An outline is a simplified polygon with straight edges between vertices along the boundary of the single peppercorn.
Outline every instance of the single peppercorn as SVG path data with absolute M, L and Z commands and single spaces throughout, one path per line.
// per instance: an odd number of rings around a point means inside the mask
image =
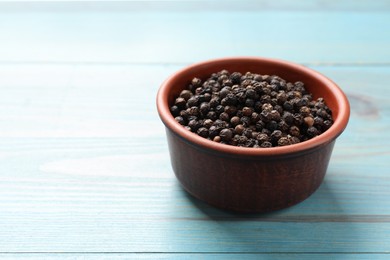
M 308 116 L 304 118 L 303 121 L 306 126 L 309 127 L 313 126 L 314 122 L 314 119 L 310 116 Z
M 180 115 L 180 108 L 179 110 L 178 106 L 175 105 L 171 107 L 170 110 L 173 116 L 175 117 L 179 115 Z
M 261 143 L 268 141 L 270 141 L 270 139 L 268 135 L 264 133 L 259 133 L 256 138 L 256 140 L 257 140 Z
M 213 125 L 213 127 L 212 125 L 209 129 L 209 135 L 212 139 L 213 138 L 218 135 L 221 129 Z
M 245 129 L 243 125 L 240 124 L 238 125 L 234 128 L 234 131 L 235 133 L 240 135 L 241 134 L 242 134 Z
M 287 101 L 283 103 L 283 108 L 287 111 L 292 111 L 294 107 L 292 103 L 289 101 Z
M 214 122 L 212 121 L 214 120 L 209 119 L 205 119 L 203 122 L 203 126 L 208 129 L 212 126 Z
M 261 117 L 258 113 L 254 112 L 251 114 L 251 122 L 256 124 L 256 122 L 258 122 L 261 118 Z
M 184 108 L 186 104 L 186 100 L 184 98 L 180 97 L 178 97 L 177 99 L 176 97 L 175 104 L 178 108 Z
M 260 147 L 264 148 L 268 148 L 272 147 L 272 143 L 268 141 L 264 141 L 266 142 L 261 143 Z
M 215 108 L 215 112 L 219 114 L 223 113 L 224 111 L 224 106 L 220 105 L 219 105 Z
M 199 97 L 197 96 L 192 96 L 187 102 L 187 107 L 191 107 L 196 106 L 199 104 Z
M 214 97 L 212 98 L 211 99 L 209 103 L 210 108 L 214 108 L 218 106 L 220 102 L 219 99 L 220 98 Z
M 225 112 L 230 116 L 234 116 L 237 112 L 237 108 L 234 106 L 227 106 L 224 108 L 224 112 Z
M 190 90 L 185 90 L 181 91 L 181 92 L 179 96 L 185 100 L 187 101 L 187 100 L 191 98 L 193 94 L 192 93 Z
M 333 123 L 332 122 L 331 120 L 325 120 L 323 123 L 323 127 L 321 127 L 325 130 L 329 129 Z
M 280 120 L 280 116 L 279 112 L 275 110 L 271 110 L 270 113 L 270 119 L 274 121 L 278 121 Z
M 287 124 L 291 125 L 294 121 L 293 113 L 292 115 L 290 112 L 286 111 L 283 114 L 283 119 Z
M 240 122 L 240 117 L 236 116 L 235 116 L 231 118 L 230 121 L 231 125 L 233 126 L 237 126 Z
M 270 121 L 266 124 L 266 128 L 272 132 L 273 131 L 277 129 L 278 127 L 278 123 L 275 121 L 272 120 Z
M 222 129 L 219 134 L 219 137 L 220 135 L 222 141 L 228 142 L 232 139 L 233 135 L 232 131 L 229 129 Z
M 248 138 L 252 138 L 252 132 L 253 132 L 250 128 L 246 128 L 246 130 L 245 128 L 242 134 Z
M 175 121 L 182 125 L 185 125 L 185 120 L 182 118 L 184 117 L 178 116 L 176 118 L 175 116 Z
M 222 112 L 219 117 L 221 120 L 228 122 L 230 121 L 230 117 L 229 116 L 226 112 Z
M 221 142 L 221 137 L 219 136 L 215 136 L 213 139 L 214 142 Z
M 285 146 L 290 144 L 290 139 L 289 141 L 288 137 L 281 137 L 277 142 L 279 147 L 280 146 Z
M 217 113 L 214 111 L 210 111 L 209 113 L 208 111 L 206 118 L 213 120 L 216 120 L 218 117 Z
M 230 93 L 231 89 L 230 87 L 224 87 L 224 89 L 223 87 L 219 93 L 219 97 L 222 99 L 224 98 Z
M 208 129 L 204 127 L 200 127 L 197 131 L 197 134 L 202 137 L 207 138 L 209 133 Z
M 210 107 L 209 103 L 203 102 L 200 106 L 200 112 L 205 115 L 209 112 L 210 108 Z
M 291 126 L 289 132 L 292 136 L 294 136 L 299 137 L 300 135 L 300 129 L 296 126 Z
M 316 128 L 312 126 L 313 127 L 309 127 L 307 130 L 307 133 L 309 137 L 313 137 L 317 136 L 319 132 L 318 132 L 317 128 Z
M 251 116 L 251 115 L 253 111 L 252 109 L 248 107 L 244 107 L 242 110 L 244 116 Z
M 302 106 L 300 109 L 300 114 L 301 112 L 302 116 L 306 117 L 304 116 L 309 116 L 311 112 L 310 110 L 311 109 L 306 106 Z
M 247 116 L 242 116 L 240 120 L 243 125 L 247 127 L 248 126 L 250 125 L 250 121 L 251 119 Z
M 188 125 L 194 133 L 195 132 L 201 127 L 201 126 L 200 122 L 196 120 L 190 120 L 188 124 Z

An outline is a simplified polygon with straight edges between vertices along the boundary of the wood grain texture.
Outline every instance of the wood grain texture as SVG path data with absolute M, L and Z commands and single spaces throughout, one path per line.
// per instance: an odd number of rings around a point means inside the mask
M 379 12 L 370 8 L 347 11 L 328 10 L 320 5 L 313 10 L 295 10 L 288 7 L 284 10 L 276 9 L 255 12 L 253 8 L 239 11 L 233 8 L 223 11 L 216 8 L 208 8 L 201 2 L 182 3 L 188 9 L 160 11 L 151 8 L 146 4 L 143 8 L 131 7 L 118 10 L 83 11 L 89 8 L 74 11 L 58 10 L 54 12 L 46 10 L 44 5 L 33 12 L 18 11 L 2 13 L 0 17 L 1 44 L 0 53 L 0 62 L 99 62 L 152 63 L 185 63 L 226 56 L 253 55 L 280 58 L 303 63 L 349 64 L 353 63 L 376 64 L 389 64 L 390 56 L 388 49 L 389 34 L 390 23 L 388 7 L 384 7 Z M 203 7 L 195 11 L 194 5 Z
M 107 66 L 89 65 L 14 65 L 0 66 L 0 130 L 0 205 L 1 209 L 0 228 L 0 252 L 7 252 L 195 252 L 264 252 L 327 253 L 338 252 L 349 253 L 388 252 L 390 225 L 390 180 L 388 174 L 389 140 L 375 134 L 389 127 L 389 96 L 382 83 L 390 80 L 390 67 L 314 67 L 340 84 L 350 98 L 352 107 L 351 121 L 345 133 L 338 139 L 324 183 L 309 199 L 294 207 L 266 215 L 238 215 L 220 211 L 189 197 L 179 186 L 171 170 L 164 129 L 158 118 L 154 102 L 155 94 L 160 83 L 171 73 L 181 67 L 172 65 Z
M 390 139 L 383 135 L 390 127 L 390 90 L 387 85 L 390 80 L 389 31 L 384 29 L 390 27 L 388 1 L 320 1 L 291 3 L 287 1 L 245 1 L 240 9 L 235 2 L 230 2 L 220 10 L 201 8 L 216 4 L 209 1 L 187 1 L 178 5 L 171 1 L 147 8 L 154 3 L 137 1 L 121 4 L 88 4 L 0 3 L 0 259 L 238 259 L 388 259 L 390 250 L 390 160 Z M 181 189 L 171 169 L 164 128 L 157 115 L 155 97 L 158 87 L 170 74 L 191 62 L 230 55 L 262 55 L 304 63 L 330 77 L 346 92 L 351 103 L 351 119 L 346 131 L 338 138 L 324 183 L 309 199 L 289 209 L 261 215 L 239 215 L 215 209 L 191 197 Z
M 308 260 L 316 259 L 321 260 L 351 260 L 349 259 L 358 260 L 362 260 L 371 259 L 375 260 L 388 259 L 389 254 L 301 254 L 289 253 L 281 254 L 277 253 L 267 254 L 255 254 L 251 253 L 245 254 L 226 254 L 194 253 L 189 254 L 187 253 L 182 254 L 164 253 L 138 254 L 140 253 L 72 253 L 68 254 L 60 253 L 49 253 L 45 254 L 41 253 L 24 253 L 22 254 L 0 254 L 0 259 L 17 259 L 40 260 L 63 259 L 67 260 L 72 259 L 104 259 L 111 260 L 134 259 L 151 259 L 155 260 L 176 259 L 188 259 L 192 260 L 214 259 L 226 259 L 230 260 L 241 259 L 254 259 L 258 260 L 267 259 L 279 259 L 283 260 L 287 259 Z

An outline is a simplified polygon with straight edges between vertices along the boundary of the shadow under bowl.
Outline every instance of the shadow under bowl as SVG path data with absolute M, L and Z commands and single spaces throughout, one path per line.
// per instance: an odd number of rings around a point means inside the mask
M 350 109 L 348 101 L 345 95 L 335 83 L 321 74 L 309 68 L 290 62 L 267 58 L 247 57 L 232 57 L 212 60 L 194 64 L 175 73 L 162 84 L 157 95 L 157 107 L 160 118 L 165 125 L 170 154 L 171 162 L 174 172 L 184 189 L 197 198 L 219 208 L 243 212 L 265 212 L 289 207 L 309 197 L 320 185 L 325 175 L 336 138 L 344 131 L 349 119 Z M 320 135 L 307 141 L 288 146 L 267 148 L 251 148 L 239 147 L 217 143 L 201 137 L 187 130 L 175 121 L 170 111 L 170 107 L 181 91 L 186 88 L 195 76 L 204 80 L 214 73 L 218 72 L 224 69 L 233 72 L 248 72 L 272 75 L 277 75 L 289 82 L 302 81 L 314 98 L 323 97 L 327 105 L 332 111 L 334 123 L 329 129 Z

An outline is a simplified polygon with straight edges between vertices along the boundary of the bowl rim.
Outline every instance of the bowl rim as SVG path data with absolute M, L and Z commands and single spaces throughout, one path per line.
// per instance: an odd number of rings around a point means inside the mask
M 167 78 L 161 85 L 157 93 L 156 102 L 158 113 L 165 126 L 177 135 L 186 141 L 196 146 L 223 153 L 233 155 L 256 156 L 264 156 L 289 155 L 314 149 L 327 144 L 336 139 L 344 130 L 348 122 L 350 114 L 350 106 L 346 96 L 337 84 L 322 74 L 305 66 L 288 61 L 271 58 L 243 56 L 237 57 L 229 57 L 213 59 L 195 63 L 185 67 L 177 71 Z M 197 134 L 187 130 L 181 125 L 175 121 L 170 111 L 168 100 L 170 86 L 181 77 L 181 75 L 203 66 L 209 66 L 217 63 L 230 62 L 232 61 L 249 62 L 262 62 L 278 64 L 285 67 L 293 69 L 305 74 L 309 74 L 317 80 L 323 82 L 326 87 L 332 92 L 339 107 L 338 115 L 332 126 L 328 130 L 316 137 L 300 143 L 286 146 L 265 148 L 239 147 L 215 142 L 199 136 Z

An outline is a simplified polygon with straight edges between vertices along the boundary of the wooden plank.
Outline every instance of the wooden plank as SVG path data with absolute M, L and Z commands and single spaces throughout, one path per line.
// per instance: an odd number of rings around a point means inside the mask
M 188 196 L 175 180 L 170 165 L 163 127 L 157 116 L 154 101 L 159 84 L 171 73 L 181 67 L 170 65 L 54 65 L 2 64 L 0 68 L 0 187 L 0 252 L 179 252 L 186 253 L 197 252 L 270 253 L 274 252 L 299 253 L 388 253 L 390 248 L 390 201 L 386 199 L 390 196 L 389 159 L 390 140 L 378 134 L 389 127 L 389 91 L 383 83 L 390 81 L 390 67 L 314 67 L 340 84 L 350 97 L 352 108 L 351 122 L 347 130 L 338 140 L 325 181 L 318 191 L 306 201 L 292 208 L 265 215 L 238 215 L 217 210 Z M 336 254 L 335 258 L 344 258 L 344 254 Z M 366 257 L 358 254 L 350 257 Z
M 337 259 L 350 260 L 348 259 L 359 260 L 366 260 L 367 258 L 375 260 L 378 259 L 388 259 L 389 255 L 387 254 L 294 254 L 290 253 L 284 254 L 222 254 L 194 253 L 176 254 L 170 253 L 166 254 L 156 253 L 149 254 L 115 253 L 97 253 L 93 254 L 89 253 L 86 254 L 82 253 L 72 253 L 68 254 L 60 253 L 45 253 L 47 254 L 35 253 L 31 254 L 27 253 L 28 254 L 0 254 L 1 259 L 25 259 L 32 260 L 36 259 L 38 260 L 65 259 L 63 260 L 72 259 L 105 259 L 109 260 L 126 259 L 151 259 L 155 260 L 166 259 L 217 259 L 254 259 L 290 259 L 309 260 L 316 259 L 320 260 Z
M 0 62 L 72 62 L 157 63 L 185 63 L 226 56 L 253 55 L 281 58 L 303 63 L 318 64 L 388 64 L 390 59 L 388 44 L 390 37 L 389 31 L 383 28 L 390 28 L 389 13 L 385 7 L 380 11 L 353 11 L 347 12 L 323 10 L 319 7 L 310 12 L 297 10 L 293 11 L 274 10 L 266 11 L 237 11 L 233 8 L 227 11 L 215 12 L 206 11 L 211 9 L 192 11 L 149 11 L 145 6 L 144 10 L 133 11 L 129 10 L 97 12 L 58 11 L 54 12 L 37 10 L 29 12 L 21 11 L 5 12 L 0 15 Z
M 112 1 L 110 2 L 96 1 L 86 3 L 85 1 L 75 2 L 66 2 L 62 1 L 44 2 L 31 1 L 17 2 L 0 2 L 1 7 L 0 12 L 43 12 L 41 11 L 50 12 L 117 12 L 158 11 L 184 11 L 189 12 L 210 10 L 214 12 L 229 11 L 268 11 L 272 10 L 295 11 L 311 11 L 315 10 L 330 11 L 390 11 L 390 5 L 388 1 L 384 0 L 371 1 L 369 0 L 362 0 L 356 1 L 344 0 L 340 1 L 332 0 L 326 2 L 319 0 L 304 0 L 293 2 L 286 0 L 275 1 L 269 0 L 244 0 L 240 1 L 224 0 L 186 0 L 182 1 L 172 0 L 161 0 L 147 1 L 127 0 L 125 1 Z

